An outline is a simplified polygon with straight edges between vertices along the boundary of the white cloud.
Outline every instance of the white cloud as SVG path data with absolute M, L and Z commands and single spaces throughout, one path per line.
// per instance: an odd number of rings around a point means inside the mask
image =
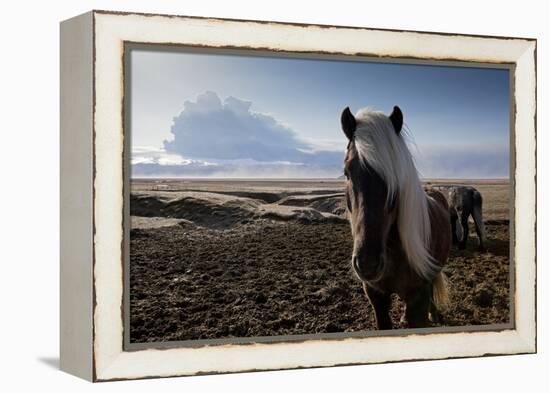
M 132 148 L 131 165 L 144 164 L 153 164 L 161 166 L 176 165 L 176 166 L 195 165 L 211 166 L 216 164 L 212 162 L 183 158 L 181 155 L 167 152 L 162 148 L 142 146 L 136 146 Z
M 313 162 L 318 165 L 341 166 L 342 154 L 326 151 L 321 151 L 315 146 L 305 141 L 301 140 L 295 131 L 270 115 L 250 110 L 253 103 L 233 97 L 229 97 L 222 101 L 215 92 L 209 91 L 198 96 L 196 101 L 186 101 L 182 112 L 174 118 L 171 130 L 173 139 L 164 141 L 164 146 L 167 152 L 202 160 L 217 159 L 227 160 L 244 159 L 251 159 L 259 162 L 264 161 L 270 162 L 283 161 L 308 164 Z
M 171 130 L 172 138 L 164 141 L 163 148 L 138 146 L 132 149 L 132 176 L 217 177 L 304 178 L 324 177 L 335 178 L 342 174 L 344 152 L 346 140 L 339 132 L 334 139 L 302 139 L 294 130 L 271 115 L 252 111 L 252 102 L 229 97 L 222 101 L 215 92 L 207 92 L 198 96 L 195 101 L 186 101 L 182 112 L 174 118 Z M 488 178 L 507 177 L 509 173 L 509 154 L 507 145 L 494 145 L 465 143 L 459 144 L 424 145 L 411 148 L 421 175 L 426 178 Z

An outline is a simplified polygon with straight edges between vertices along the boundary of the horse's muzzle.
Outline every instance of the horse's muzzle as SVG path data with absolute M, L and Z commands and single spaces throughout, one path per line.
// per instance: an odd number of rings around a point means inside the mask
M 381 272 L 382 266 L 382 257 L 377 257 L 361 258 L 357 256 L 352 256 L 352 266 L 354 271 L 358 277 L 362 281 L 371 281 L 377 279 Z

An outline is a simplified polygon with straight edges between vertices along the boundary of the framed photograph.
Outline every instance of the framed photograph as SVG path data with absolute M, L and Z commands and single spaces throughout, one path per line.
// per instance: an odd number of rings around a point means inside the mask
M 96 381 L 498 355 L 536 352 L 536 39 L 529 39 L 160 15 L 93 11 L 61 23 L 61 369 L 86 379 Z

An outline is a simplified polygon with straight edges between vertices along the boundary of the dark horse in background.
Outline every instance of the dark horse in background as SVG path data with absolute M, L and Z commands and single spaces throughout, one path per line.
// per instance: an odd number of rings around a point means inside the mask
M 467 244 L 469 229 L 468 221 L 470 216 L 472 216 L 479 241 L 479 251 L 486 251 L 486 241 L 485 230 L 482 215 L 482 197 L 480 192 L 472 186 L 450 186 L 448 190 L 449 209 L 451 221 L 453 243 L 458 245 L 460 249 L 465 249 Z
M 423 189 L 411 155 L 402 136 L 403 115 L 397 106 L 389 117 L 382 113 L 363 109 L 354 116 L 347 107 L 341 115 L 342 128 L 349 141 L 346 154 L 344 170 L 346 178 L 346 201 L 353 239 L 352 268 L 363 283 L 363 288 L 374 309 L 378 329 L 392 329 L 392 322 L 390 316 L 391 294 L 396 293 L 406 304 L 405 318 L 410 328 L 429 326 L 429 320 L 439 322 L 441 308 L 448 300 L 446 281 L 442 269 L 448 259 L 451 243 L 450 221 L 446 199 L 438 190 L 427 193 Z

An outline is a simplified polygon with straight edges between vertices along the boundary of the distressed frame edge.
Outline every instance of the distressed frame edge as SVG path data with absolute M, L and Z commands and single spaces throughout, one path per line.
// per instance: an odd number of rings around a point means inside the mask
M 93 96 L 93 48 L 94 44 L 93 29 L 94 12 L 91 11 L 61 22 L 59 26 L 60 62 L 60 230 L 59 290 L 60 294 L 59 302 L 60 308 L 59 321 L 60 325 L 59 340 L 60 370 L 90 381 L 95 379 L 93 344 L 93 197 Z
M 387 57 L 381 58 L 362 55 L 322 54 L 307 52 L 300 53 L 284 51 L 273 52 L 255 48 L 243 49 L 237 47 L 225 48 L 171 43 L 154 43 L 127 41 L 123 41 L 123 62 L 122 81 L 124 90 L 122 115 L 124 140 L 123 164 L 125 165 L 123 172 L 124 214 L 123 256 L 124 260 L 123 273 L 124 284 L 123 303 L 123 336 L 124 340 L 123 351 L 128 352 L 150 349 L 159 350 L 182 348 L 197 348 L 209 346 L 289 343 L 297 344 L 312 340 L 339 340 L 351 338 L 361 339 L 374 337 L 405 336 L 418 335 L 487 332 L 496 332 L 515 329 L 514 296 L 515 287 L 514 282 L 514 247 L 510 247 L 510 276 L 511 290 L 509 296 L 510 306 L 509 321 L 504 323 L 442 327 L 434 327 L 419 329 L 396 329 L 389 331 L 359 331 L 347 333 L 326 333 L 276 336 L 241 337 L 144 343 L 131 343 L 127 328 L 130 322 L 129 313 L 129 278 L 127 274 L 129 270 L 129 227 L 130 215 L 129 210 L 130 180 L 130 162 L 131 136 L 126 127 L 131 128 L 131 117 L 128 110 L 128 95 L 132 89 L 126 82 L 131 76 L 130 57 L 132 51 L 151 50 L 174 53 L 220 54 L 242 56 L 253 56 L 282 58 L 369 62 L 376 63 L 422 65 L 435 65 L 433 60 Z M 513 109 L 515 105 L 514 85 L 516 63 L 481 63 L 470 61 L 453 61 L 437 60 L 437 66 L 462 67 L 476 67 L 508 70 L 510 79 L 510 144 L 511 156 L 509 177 L 514 179 L 515 161 L 515 115 Z M 515 213 L 514 197 L 515 193 L 514 184 L 510 181 L 510 217 Z M 511 224 L 510 237 L 514 236 L 514 220 L 510 220 Z
M 192 15 L 156 13 L 152 13 L 133 11 L 119 11 L 100 9 L 95 9 L 91 11 L 95 14 L 129 16 L 134 15 L 138 16 L 188 19 L 207 20 L 226 22 L 237 22 L 274 25 L 290 26 L 301 27 L 301 28 L 314 27 L 330 29 L 350 29 L 389 32 L 406 33 L 431 34 L 452 37 L 464 37 L 514 40 L 537 41 L 537 38 L 533 37 L 505 36 L 477 34 L 443 32 L 437 31 L 398 29 L 359 26 L 351 25 L 335 25 L 315 23 L 275 21 L 256 19 L 229 18 L 217 17 L 208 17 Z
M 521 350 L 509 353 L 531 353 L 536 352 L 536 311 L 535 309 L 534 321 L 535 325 L 533 326 L 534 332 L 526 332 L 521 328 L 523 334 L 519 334 L 519 330 L 517 325 L 515 330 L 518 341 L 517 343 L 521 344 Z M 191 374 L 179 373 L 164 375 L 155 375 L 132 377 L 123 377 L 119 378 L 115 377 L 110 377 L 104 378 L 105 375 L 100 375 L 98 378 L 95 374 L 93 379 L 98 381 L 105 380 L 128 379 L 170 376 L 203 374 L 199 371 Z M 411 359 L 402 358 L 394 361 L 423 360 L 442 358 L 449 358 L 449 356 L 443 356 L 439 357 L 433 356 L 421 359 L 417 358 Z M 533 51 L 535 54 L 535 76 L 535 90 L 536 88 L 536 40 L 530 39 L 526 39 L 528 43 L 533 43 Z M 464 357 L 492 355 L 508 354 L 503 352 L 497 353 L 471 354 L 456 357 Z M 536 95 L 534 98 L 534 103 L 535 119 L 533 131 L 535 140 L 535 154 L 536 152 Z M 305 367 L 314 367 L 335 366 L 340 364 L 331 364 L 318 366 L 312 365 Z M 237 370 L 239 371 L 213 371 L 213 373 L 228 372 L 242 372 L 246 370 Z M 299 368 L 301 367 L 291 366 L 289 367 L 280 367 L 274 369 Z M 536 161 L 535 164 L 535 180 L 534 185 L 536 189 Z M 288 24 L 277 22 L 272 23 L 278 25 L 288 25 Z M 113 363 L 117 363 L 121 358 L 112 359 Z M 381 363 L 379 362 L 362 362 L 358 364 L 374 363 Z M 460 35 L 450 34 L 453 36 L 461 36 L 472 37 L 468 35 Z M 534 278 L 536 284 L 536 265 Z M 533 235 L 536 235 L 536 228 L 535 226 Z M 117 13 L 110 12 L 107 14 L 112 15 Z M 502 37 L 494 37 L 498 39 L 506 39 Z M 399 33 L 392 30 L 389 30 L 395 34 Z M 104 374 L 105 369 L 103 369 L 100 374 Z M 536 262 L 536 248 L 535 250 L 535 264 Z M 536 207 L 536 194 L 535 196 L 535 209 Z M 192 19 L 195 17 L 184 17 Z M 356 28 L 359 29 L 368 30 L 370 29 Z M 424 33 L 429 35 L 435 33 Z M 345 363 L 348 364 L 356 364 L 358 363 Z M 134 15 L 134 13 L 129 13 L 129 15 Z M 214 18 L 203 18 L 206 19 L 212 19 Z M 140 15 L 147 15 L 145 14 L 137 14 Z M 254 21 L 246 21 L 249 22 L 256 22 Z M 535 225 L 536 223 L 536 215 L 535 218 Z M 483 36 L 479 38 L 486 38 Z M 536 295 L 534 299 L 536 302 Z M 98 13 L 103 14 L 103 12 Z
M 515 319 L 516 329 L 524 343 L 531 353 L 537 353 L 537 185 L 537 43 L 535 39 L 529 42 L 521 56 L 517 59 L 516 68 L 521 68 L 521 73 L 517 74 L 514 82 L 515 90 L 515 133 L 516 140 L 514 146 L 516 166 L 514 194 L 515 204 L 515 219 L 514 230 L 515 254 Z M 531 260 L 518 263 L 522 247 L 528 253 L 532 251 Z M 524 196 L 528 199 L 527 206 L 520 210 L 518 206 Z M 521 174 L 521 169 L 527 165 L 526 174 Z M 532 215 L 526 214 L 527 208 L 532 208 Z M 527 240 L 531 244 L 524 244 Z M 517 109 L 522 107 L 521 112 Z M 517 82 L 522 79 L 522 83 Z

